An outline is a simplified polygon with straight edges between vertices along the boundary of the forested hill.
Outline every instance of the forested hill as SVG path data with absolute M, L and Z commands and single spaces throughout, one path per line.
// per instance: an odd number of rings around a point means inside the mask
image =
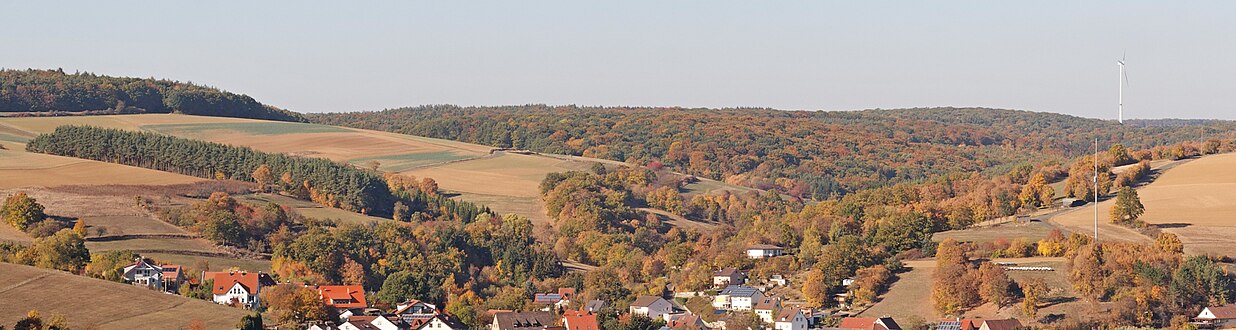
M 297 113 L 262 104 L 245 95 L 232 93 L 213 88 L 166 80 L 104 76 L 87 73 L 68 74 L 60 70 L 0 70 L 0 112 L 32 112 L 37 113 L 64 112 L 119 113 L 169 113 L 173 112 L 195 115 L 232 117 L 289 121 L 305 121 L 304 117 Z
M 679 171 L 759 188 L 774 189 L 793 195 L 820 199 L 860 189 L 954 173 L 1005 171 L 1017 165 L 1063 160 L 1088 152 L 1096 136 L 1104 147 L 1118 142 L 1132 148 L 1143 148 L 1205 138 L 1230 138 L 1235 126 L 1230 122 L 1213 122 L 1195 127 L 1127 127 L 1114 122 L 1056 114 L 1009 110 L 945 108 L 818 112 L 763 109 L 703 109 L 549 106 L 463 107 L 444 105 L 394 109 L 376 112 L 307 114 L 312 122 L 403 133 L 497 146 L 619 160 L 640 164 L 660 164 Z

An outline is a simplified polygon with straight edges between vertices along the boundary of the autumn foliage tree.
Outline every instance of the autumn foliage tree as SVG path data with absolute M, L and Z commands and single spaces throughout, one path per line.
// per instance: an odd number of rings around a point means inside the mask
M 1138 219 L 1145 212 L 1145 207 L 1141 202 L 1136 190 L 1129 187 L 1123 187 L 1118 191 L 1115 203 L 1110 210 L 1109 216 L 1110 222 L 1129 226 L 1140 227 L 1144 224 Z
M 327 319 L 326 308 L 317 290 L 304 286 L 292 284 L 285 284 L 270 287 L 262 290 L 260 299 L 266 310 L 266 315 L 279 325 L 291 325 L 301 322 Z
M 0 216 L 10 225 L 20 230 L 26 230 L 29 225 L 42 221 L 46 218 L 44 211 L 44 207 L 33 198 L 22 192 L 8 196 L 0 208 Z

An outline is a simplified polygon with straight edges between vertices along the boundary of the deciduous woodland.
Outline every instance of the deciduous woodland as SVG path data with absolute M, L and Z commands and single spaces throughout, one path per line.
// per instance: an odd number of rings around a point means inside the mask
M 0 112 L 26 112 L 39 113 L 62 112 L 139 113 L 180 113 L 193 115 L 218 116 L 289 121 L 304 121 L 303 117 L 299 114 L 259 103 L 249 96 L 197 85 L 168 80 L 102 76 L 89 73 L 68 74 L 60 70 L 32 70 L 0 70 Z
M 767 109 L 710 109 L 550 106 L 464 107 L 441 105 L 352 113 L 308 114 L 311 122 L 371 129 L 505 147 L 617 160 L 640 165 L 666 166 L 677 171 L 818 200 L 863 189 L 929 178 L 952 173 L 1001 173 L 1014 165 L 1066 160 L 1088 152 L 1095 136 L 1103 146 L 1118 143 L 1137 149 L 1178 143 L 1189 139 L 1231 137 L 1232 122 L 1205 121 L 1187 126 L 1159 127 L 1157 122 L 1133 122 L 1124 126 L 1110 122 L 1058 114 L 992 109 L 962 109 L 946 108 L 828 112 L 782 111 Z

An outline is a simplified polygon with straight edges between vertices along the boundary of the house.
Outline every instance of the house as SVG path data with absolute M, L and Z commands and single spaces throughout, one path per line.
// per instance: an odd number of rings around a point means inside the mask
M 188 280 L 181 266 L 172 264 L 165 264 L 160 266 L 162 270 L 162 284 L 165 291 L 174 293 L 178 293 L 182 284 L 186 283 Z
M 756 245 L 753 245 L 747 248 L 747 256 L 752 259 L 756 259 L 774 257 L 784 255 L 784 249 L 781 247 L 773 245 L 761 244 Z
M 712 278 L 714 287 L 724 287 L 730 285 L 739 285 L 744 284 L 745 275 L 741 272 L 734 268 L 724 268 L 713 273 L 713 278 Z
M 565 311 L 563 315 L 563 326 L 568 330 L 598 330 L 600 329 L 596 314 L 588 311 Z
M 752 309 L 757 316 L 766 324 L 772 324 L 774 321 L 774 312 L 780 309 L 780 300 L 775 298 L 767 297 L 757 300 Z
M 423 322 L 427 322 L 431 318 L 439 314 L 436 305 L 413 299 L 397 304 L 395 312 L 392 314 L 412 325 L 418 325 Z
M 325 306 L 339 310 L 357 308 L 364 308 L 368 307 L 362 286 L 358 285 L 324 285 L 316 287 Z
M 494 318 L 490 326 L 490 330 L 525 330 L 555 328 L 557 320 L 555 316 L 550 312 L 538 311 L 536 312 L 498 312 L 494 314 Z
M 721 291 L 714 299 L 713 304 L 714 308 L 721 310 L 736 310 L 740 311 L 747 310 L 753 310 L 754 304 L 764 298 L 763 294 L 757 289 L 751 287 L 735 285 L 730 285 Z
M 636 315 L 640 315 L 655 319 L 660 318 L 665 314 L 671 314 L 673 311 L 673 305 L 663 298 L 655 296 L 639 296 L 631 305 L 629 309 L 630 313 Z
M 841 320 L 837 328 L 839 329 L 856 330 L 901 330 L 898 324 L 890 317 L 873 318 L 853 317 L 846 317 Z
M 1013 330 L 1022 328 L 1022 324 L 1016 319 L 1002 319 L 1000 320 L 985 320 L 979 330 Z
M 327 323 L 314 322 L 308 326 L 307 330 L 335 330 L 340 329 L 332 323 L 327 322 Z
M 781 311 L 774 320 L 774 330 L 806 330 L 809 325 L 808 319 L 801 309 L 797 308 L 786 308 Z
M 582 310 L 592 312 L 594 313 L 599 312 L 607 306 L 606 302 L 602 300 L 590 300 L 583 306 Z
M 163 289 L 163 271 L 161 267 L 152 264 L 142 258 L 136 258 L 134 263 L 123 268 L 124 272 L 123 277 L 126 281 L 134 285 L 146 286 L 152 288 Z
M 662 329 L 681 330 L 709 329 L 706 324 L 698 315 L 685 313 L 681 314 L 675 314 L 672 316 L 668 317 L 666 324 Z
M 970 319 L 955 319 L 953 320 L 943 320 L 939 322 L 936 328 L 938 330 L 982 330 L 986 329 L 997 330 L 1011 330 L 1020 328 L 1021 324 L 1018 320 L 1014 319 L 984 320 Z
M 370 316 L 352 316 L 348 321 L 341 324 L 338 328 L 341 330 L 406 330 L 411 328 L 401 320 L 396 317 Z
M 252 273 L 244 271 L 230 271 L 228 272 L 203 272 L 203 278 L 213 280 L 213 301 L 219 304 L 233 304 L 251 309 L 255 309 L 260 306 L 259 297 L 262 288 L 276 284 L 269 275 L 262 273 Z
M 1229 328 L 1236 327 L 1236 304 L 1229 304 L 1220 306 L 1212 306 L 1204 308 L 1195 319 L 1199 326 L 1204 325 L 1211 328 Z
M 416 325 L 411 326 L 410 329 L 415 330 L 465 330 L 469 328 L 456 320 L 455 319 L 443 314 L 437 314 L 428 318 Z
M 772 285 L 783 286 L 789 286 L 789 280 L 782 275 L 778 274 L 777 275 L 773 275 L 769 277 L 768 283 Z

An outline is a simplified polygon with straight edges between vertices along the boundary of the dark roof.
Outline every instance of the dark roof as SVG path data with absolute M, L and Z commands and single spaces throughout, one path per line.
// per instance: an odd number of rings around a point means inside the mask
M 757 245 L 752 245 L 748 247 L 748 250 L 758 249 L 763 250 L 782 250 L 783 248 L 779 246 L 774 245 L 762 244 L 755 244 Z
M 554 326 L 556 323 L 556 318 L 551 312 L 500 312 L 495 314 L 495 322 L 497 322 L 500 330 L 523 329 L 540 329 L 549 326 Z
M 590 300 L 585 304 L 583 309 L 589 311 L 597 312 L 603 309 L 607 306 L 606 302 L 602 300 Z
M 376 316 L 351 316 L 346 323 L 350 324 L 360 329 L 364 330 L 375 329 L 379 329 L 378 327 L 372 324 L 372 321 L 378 317 Z
M 633 302 L 631 306 L 636 307 L 649 307 L 654 303 L 659 300 L 663 300 L 663 298 L 654 296 L 640 296 Z
M 539 304 L 552 304 L 557 303 L 563 299 L 562 295 L 555 293 L 535 293 L 533 302 Z
M 755 295 L 759 290 L 751 287 L 736 285 L 730 285 L 723 289 L 720 293 L 722 295 L 736 296 L 743 297 L 750 297 Z
M 713 276 L 722 276 L 731 277 L 736 274 L 740 275 L 743 274 L 736 269 L 734 268 L 725 268 L 714 272 Z

